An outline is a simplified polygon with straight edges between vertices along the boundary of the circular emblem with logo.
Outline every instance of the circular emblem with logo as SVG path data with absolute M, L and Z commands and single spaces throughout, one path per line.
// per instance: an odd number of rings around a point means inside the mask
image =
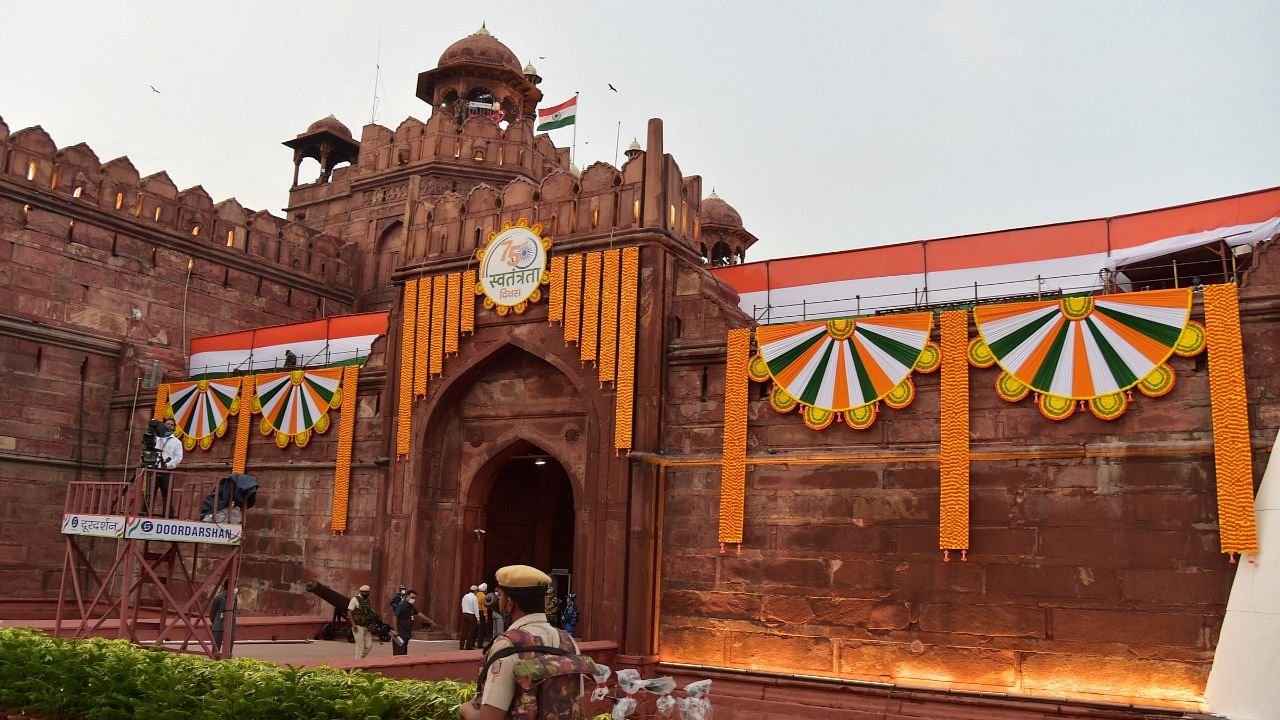
M 141 525 L 141 531 L 145 533 L 150 533 L 154 528 L 153 522 L 149 521 L 144 521 Z
M 541 237 L 541 224 L 530 226 L 525 218 L 520 218 L 514 225 L 508 221 L 503 223 L 502 231 L 490 233 L 486 245 L 478 249 L 476 254 L 479 265 L 478 280 L 474 289 L 475 294 L 485 296 L 484 305 L 502 315 L 512 311 L 518 314 L 523 312 L 529 303 L 540 301 L 542 295 L 541 285 L 550 282 L 546 271 L 548 250 L 552 239 Z
M 72 528 L 77 528 L 79 525 L 79 520 L 78 516 L 72 516 L 70 523 Z

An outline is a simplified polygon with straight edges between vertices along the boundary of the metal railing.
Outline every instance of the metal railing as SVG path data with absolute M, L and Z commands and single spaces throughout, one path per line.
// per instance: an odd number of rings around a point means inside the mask
M 1226 268 L 1216 260 L 1131 265 L 1126 269 L 1133 274 L 1142 273 L 1141 279 L 1131 279 L 1124 270 L 1057 275 L 1038 275 L 1027 278 L 940 288 L 916 287 L 898 292 L 875 294 L 857 294 L 846 297 L 752 306 L 752 317 L 757 323 L 768 324 L 917 311 L 972 307 L 981 304 L 1047 299 L 1084 294 L 1126 292 L 1174 287 L 1199 287 L 1208 282 L 1237 281 L 1241 270 L 1233 254 Z

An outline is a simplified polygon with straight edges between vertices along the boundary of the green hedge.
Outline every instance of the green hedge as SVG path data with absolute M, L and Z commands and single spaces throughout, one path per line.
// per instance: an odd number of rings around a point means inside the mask
M 56 639 L 31 630 L 0 628 L 0 709 L 32 712 L 47 718 L 74 718 L 78 720 L 193 720 L 268 718 L 317 720 L 321 718 L 442 720 L 456 718 L 458 706 L 475 693 L 471 683 L 394 680 L 359 671 L 349 672 L 328 668 L 300 669 L 249 659 L 215 661 L 202 657 L 141 648 L 122 640 L 91 639 L 79 641 Z

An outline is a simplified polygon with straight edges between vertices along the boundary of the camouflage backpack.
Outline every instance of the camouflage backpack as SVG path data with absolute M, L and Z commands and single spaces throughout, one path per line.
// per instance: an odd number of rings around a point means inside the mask
M 353 625 L 364 627 L 370 626 L 374 619 L 374 614 L 370 605 L 367 599 L 361 597 L 357 599 L 357 607 L 351 611 L 351 621 Z
M 595 663 L 588 657 L 577 653 L 572 639 L 564 630 L 559 630 L 559 647 L 550 647 L 542 644 L 538 637 L 518 627 L 503 634 L 513 645 L 490 654 L 481 669 L 477 684 L 477 698 L 482 697 L 490 666 L 497 660 L 518 654 L 518 662 L 514 669 L 516 693 L 506 717 L 522 720 L 577 720 L 583 716 L 581 703 L 583 680 L 595 671 Z

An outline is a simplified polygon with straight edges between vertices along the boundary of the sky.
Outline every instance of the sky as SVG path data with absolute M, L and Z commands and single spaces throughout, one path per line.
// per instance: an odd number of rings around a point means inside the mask
M 759 240 L 748 261 L 1120 214 L 1280 186 L 1280 2 L 1158 2 L 727 2 L 414 2 L 313 2 L 132 3 L 56 2 L 10 4 L 0 56 L 0 115 L 12 131 L 38 123 L 63 147 L 85 141 L 103 162 L 127 154 L 144 176 L 164 169 L 181 189 L 201 184 L 217 202 L 233 195 L 246 207 L 282 213 L 292 175 L 291 151 L 280 144 L 331 112 L 356 132 L 371 119 L 393 130 L 408 115 L 425 120 L 431 109 L 414 96 L 417 73 L 434 67 L 442 50 L 483 24 L 543 77 L 544 107 L 580 93 L 576 164 L 611 162 L 654 116 L 664 119 L 664 145 L 686 176 L 696 174 L 736 209 Z M 569 146 L 573 129 L 552 131 L 555 144 Z

